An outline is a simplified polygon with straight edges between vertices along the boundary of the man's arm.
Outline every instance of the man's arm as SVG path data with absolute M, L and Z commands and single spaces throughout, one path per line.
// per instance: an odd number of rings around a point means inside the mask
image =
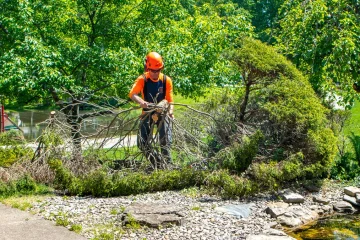
M 137 94 L 141 93 L 144 87 L 144 78 L 141 76 L 139 76 L 133 86 L 129 94 L 129 97 L 134 101 L 139 104 L 141 108 L 147 108 L 148 106 L 148 102 L 147 102 Z
M 170 104 L 169 112 L 169 116 L 172 118 L 174 118 L 174 105 L 172 104 L 173 102 L 173 89 L 172 80 L 169 76 L 166 81 L 166 95 L 165 93 L 166 99 Z
M 132 94 L 131 99 L 141 105 L 139 106 L 142 108 L 148 108 L 148 102 L 147 102 L 141 98 L 141 97 L 136 94 Z

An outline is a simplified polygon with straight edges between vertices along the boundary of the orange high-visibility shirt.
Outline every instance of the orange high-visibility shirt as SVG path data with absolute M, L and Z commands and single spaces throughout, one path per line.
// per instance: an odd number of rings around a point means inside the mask
M 144 98 L 144 92 L 145 80 L 142 74 L 136 80 L 129 94 L 130 99 L 132 95 L 135 94 L 139 94 L 141 93 L 143 100 Z M 165 98 L 169 103 L 173 103 L 173 89 L 172 80 L 170 77 L 166 76 L 166 89 Z M 151 81 L 155 82 L 160 81 L 164 81 L 164 74 L 160 73 L 159 76 L 158 80 L 156 81 L 151 80 L 148 72 L 146 72 L 145 75 L 147 79 L 147 81 Z

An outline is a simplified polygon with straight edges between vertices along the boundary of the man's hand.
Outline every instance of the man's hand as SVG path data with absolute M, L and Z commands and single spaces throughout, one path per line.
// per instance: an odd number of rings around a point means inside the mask
M 140 107 L 143 108 L 148 108 L 148 102 L 144 101 L 145 102 L 140 103 Z
M 173 119 L 174 119 L 174 114 L 173 113 L 169 113 L 169 117 Z

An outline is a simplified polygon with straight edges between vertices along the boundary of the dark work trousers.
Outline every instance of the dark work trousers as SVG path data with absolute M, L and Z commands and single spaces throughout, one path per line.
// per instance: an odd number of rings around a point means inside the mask
M 171 162 L 171 154 L 172 132 L 172 124 L 169 116 L 165 115 L 165 116 L 158 113 L 152 113 L 144 116 L 140 123 L 140 133 L 138 134 L 137 143 L 141 151 L 145 154 L 146 158 L 150 161 L 154 168 L 165 168 L 167 164 Z M 160 146 L 161 150 L 161 154 L 159 154 L 154 145 L 157 143 L 157 137 L 159 137 Z M 158 114 L 158 119 L 155 123 L 151 116 L 154 114 Z M 156 135 L 154 138 L 153 133 L 155 124 L 157 126 Z

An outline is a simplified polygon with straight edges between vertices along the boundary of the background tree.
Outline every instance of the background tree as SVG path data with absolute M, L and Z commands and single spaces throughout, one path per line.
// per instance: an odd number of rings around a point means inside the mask
M 20 105 L 51 100 L 61 107 L 62 111 L 68 116 L 67 121 L 71 126 L 75 144 L 79 145 L 79 134 L 80 125 L 84 118 L 92 115 L 79 115 L 79 104 L 88 101 L 96 101 L 96 97 L 104 93 L 126 98 L 128 90 L 137 76 L 143 69 L 143 57 L 150 51 L 158 51 L 164 56 L 169 74 L 176 77 L 175 83 L 176 89 L 184 95 L 195 96 L 203 93 L 206 86 L 213 85 L 212 76 L 218 66 L 222 69 L 224 65 L 219 64 L 218 55 L 239 33 L 251 33 L 251 26 L 244 11 L 229 3 L 218 3 L 213 5 L 207 2 L 192 7 L 175 0 L 167 1 L 123 1 L 83 0 L 43 1 L 37 0 L 15 1 L 10 2 L 3 0 L 0 3 L 2 14 L 0 19 L 2 32 L 5 40 L 4 47 L 0 59 L 0 90 L 8 100 L 16 101 Z
M 233 2 L 238 4 L 238 5 L 248 11 L 251 15 L 251 20 L 254 27 L 254 31 L 259 39 L 264 42 L 271 43 L 275 43 L 275 38 L 276 30 L 278 27 L 278 12 L 280 8 L 284 2 L 284 0 L 267 0 L 263 1 L 247 0 L 233 0 Z
M 353 103 L 354 98 L 358 96 L 352 89 L 353 83 L 359 81 L 359 52 L 360 40 L 358 37 L 360 34 L 360 5 L 359 1 L 346 0 L 344 1 L 320 0 L 314 1 L 285 1 L 281 9 L 280 20 L 280 28 L 277 39 L 277 45 L 282 52 L 288 56 L 304 74 L 308 75 L 311 83 L 316 92 L 322 96 L 332 95 L 332 97 L 336 94 L 342 96 L 342 101 L 344 105 Z

